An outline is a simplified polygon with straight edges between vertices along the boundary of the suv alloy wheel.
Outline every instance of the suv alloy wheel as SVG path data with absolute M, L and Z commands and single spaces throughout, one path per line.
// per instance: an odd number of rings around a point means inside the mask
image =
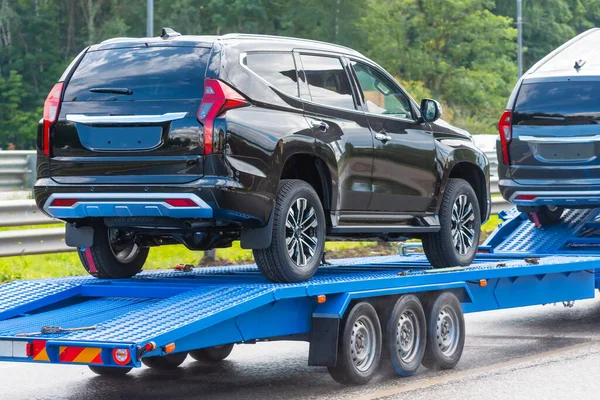
M 451 266 L 466 266 L 470 264 L 475 256 L 479 243 L 481 219 L 478 201 L 474 191 L 468 182 L 462 179 L 451 178 L 448 182 L 443 197 L 439 215 L 441 228 L 439 232 L 426 234 L 422 239 L 425 255 L 434 268 L 441 268 Z
M 318 195 L 310 185 L 302 180 L 281 180 L 275 204 L 272 238 L 270 248 L 253 250 L 257 266 L 268 279 L 274 282 L 295 282 L 306 281 L 313 276 L 321 261 L 324 249 L 325 235 L 325 221 L 323 209 Z

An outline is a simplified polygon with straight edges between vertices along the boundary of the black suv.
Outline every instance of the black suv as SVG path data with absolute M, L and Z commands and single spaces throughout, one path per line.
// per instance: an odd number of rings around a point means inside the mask
M 497 151 L 499 163 L 499 188 L 504 198 L 514 203 L 538 225 L 551 224 L 559 220 L 564 208 L 597 208 L 600 204 L 600 103 L 600 29 L 592 29 L 576 37 L 551 53 L 536 64 L 519 80 L 508 102 L 507 108 L 499 122 L 499 138 L 497 144 Z
M 90 274 L 103 278 L 130 277 L 141 270 L 151 246 L 180 243 L 195 250 L 227 247 L 239 239 L 243 248 L 253 249 L 257 265 L 267 278 L 278 283 L 308 280 L 321 263 L 325 240 L 396 240 L 409 237 L 422 238 L 425 253 L 435 268 L 470 264 L 477 249 L 481 222 L 487 219 L 490 210 L 488 161 L 467 133 L 440 120 L 441 106 L 428 98 L 418 105 L 386 71 L 359 53 L 345 47 L 308 40 L 256 35 L 184 36 L 165 28 L 160 38 L 112 39 L 87 48 L 74 60 L 48 96 L 39 128 L 38 180 L 34 190 L 38 206 L 49 215 L 67 222 L 66 243 L 79 249 L 81 261 Z

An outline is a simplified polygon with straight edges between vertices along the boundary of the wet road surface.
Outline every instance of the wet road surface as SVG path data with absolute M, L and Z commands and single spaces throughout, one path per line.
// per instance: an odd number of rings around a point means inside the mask
M 423 368 L 412 378 L 398 378 L 389 365 L 383 365 L 377 377 L 368 385 L 361 387 L 345 387 L 334 382 L 323 367 L 307 367 L 308 343 L 278 342 L 236 346 L 230 357 L 219 365 L 204 365 L 189 358 L 177 371 L 154 371 L 144 367 L 133 371 L 125 377 L 116 379 L 96 376 L 85 367 L 0 363 L 0 399 L 84 399 L 107 400 L 130 399 L 250 399 L 254 400 L 285 399 L 409 399 L 413 400 L 428 399 L 600 399 L 600 298 L 577 302 L 573 308 L 564 308 L 562 304 L 531 307 L 466 315 L 467 339 L 462 361 L 452 371 L 431 371 Z

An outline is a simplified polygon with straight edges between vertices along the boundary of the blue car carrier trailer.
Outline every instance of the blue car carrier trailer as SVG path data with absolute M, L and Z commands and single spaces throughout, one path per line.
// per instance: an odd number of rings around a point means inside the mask
M 328 367 L 333 378 L 340 383 L 361 384 L 368 382 L 375 372 L 382 357 L 390 358 L 397 373 L 403 376 L 412 375 L 421 364 L 430 368 L 453 368 L 460 360 L 465 338 L 464 313 L 593 298 L 600 281 L 596 269 L 600 264 L 600 210 L 568 210 L 563 222 L 547 228 L 537 228 L 522 215 L 514 211 L 501 215 L 505 222 L 485 241 L 472 267 L 433 270 L 422 255 L 394 256 L 339 260 L 321 268 L 309 282 L 293 284 L 276 284 L 266 281 L 254 266 L 198 268 L 187 271 L 146 271 L 131 279 L 103 280 L 87 277 L 18 281 L 0 286 L 0 361 L 87 365 L 95 372 L 105 375 L 121 375 L 142 364 L 159 369 L 176 368 L 189 355 L 198 360 L 217 362 L 228 356 L 234 344 L 273 340 L 300 340 L 309 342 L 309 365 Z

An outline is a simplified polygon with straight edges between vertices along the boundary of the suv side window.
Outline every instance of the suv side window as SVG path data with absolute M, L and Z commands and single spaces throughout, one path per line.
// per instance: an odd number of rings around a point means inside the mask
M 245 63 L 247 67 L 259 76 L 277 88 L 284 92 L 293 96 L 298 97 L 298 77 L 292 53 L 248 53 L 245 59 Z
M 308 84 L 311 97 L 313 101 L 321 104 L 354 110 L 355 106 L 351 88 L 347 75 L 343 67 L 340 59 L 336 57 L 321 56 L 301 54 L 301 59 Z
M 365 64 L 351 60 L 350 63 L 354 69 L 367 106 L 367 111 L 376 114 L 394 115 L 400 117 L 408 119 L 414 119 L 410 101 L 406 95 L 392 82 L 377 70 Z

